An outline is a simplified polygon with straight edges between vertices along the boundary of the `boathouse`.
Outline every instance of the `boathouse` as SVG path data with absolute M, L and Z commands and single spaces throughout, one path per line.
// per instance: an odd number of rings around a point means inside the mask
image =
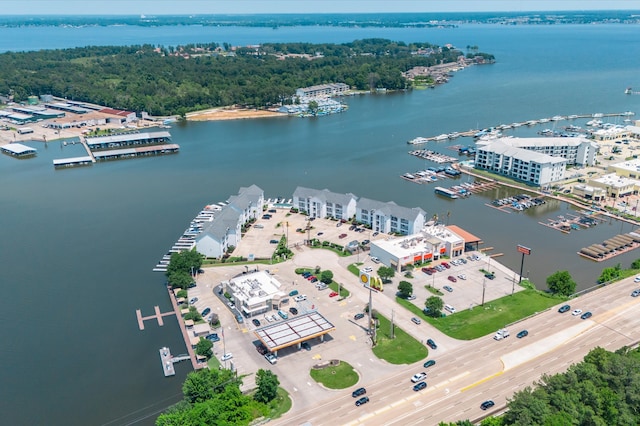
M 171 137 L 170 133 L 166 131 L 161 131 L 157 132 L 131 133 L 114 134 L 116 135 L 105 136 L 86 138 L 86 144 L 92 151 L 95 150 L 144 145 L 154 145 L 165 144 L 169 142 Z
M 11 143 L 1 147 L 2 152 L 11 156 L 19 158 L 25 158 L 35 156 L 38 151 L 34 148 L 29 147 L 18 143 Z

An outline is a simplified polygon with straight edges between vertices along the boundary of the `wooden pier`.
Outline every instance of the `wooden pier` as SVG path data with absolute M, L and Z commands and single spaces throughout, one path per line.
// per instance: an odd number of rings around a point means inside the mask
M 174 311 L 167 312 L 161 314 L 159 306 L 154 306 L 155 314 L 150 316 L 143 317 L 140 309 L 136 309 L 136 314 L 138 322 L 139 328 L 141 331 L 145 329 L 144 321 L 149 320 L 156 319 L 159 326 L 163 326 L 164 322 L 163 318 L 164 316 L 175 315 Z

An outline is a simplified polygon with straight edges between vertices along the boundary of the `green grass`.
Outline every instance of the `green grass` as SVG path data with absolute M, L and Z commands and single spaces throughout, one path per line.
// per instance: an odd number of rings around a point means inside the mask
M 443 294 L 443 292 L 436 288 L 430 285 L 425 285 L 424 287 L 430 292 L 438 296 L 442 296 Z
M 358 375 L 351 365 L 341 360 L 337 366 L 331 366 L 321 369 L 312 369 L 310 372 L 311 377 L 317 382 L 330 389 L 345 389 L 357 383 L 359 379 Z
M 342 299 L 347 297 L 351 294 L 350 293 L 343 285 L 339 285 L 337 282 L 333 281 L 332 282 L 329 286 L 330 289 L 336 292 L 338 292 L 338 288 L 340 289 L 339 294 L 339 298 Z
M 508 324 L 545 310 L 554 305 L 560 303 L 563 299 L 549 295 L 540 291 L 527 289 L 499 299 L 486 302 L 484 306 L 476 306 L 472 309 L 459 310 L 456 314 L 440 318 L 427 317 L 420 308 L 403 299 L 396 299 L 398 303 L 405 307 L 417 316 L 427 321 L 444 333 L 453 338 L 464 340 L 470 340 L 492 333 Z
M 284 388 L 278 387 L 277 394 L 276 398 L 269 403 L 269 418 L 275 419 L 280 417 L 291 409 L 292 405 L 292 401 L 288 393 Z
M 379 358 L 384 360 L 392 364 L 411 364 L 427 357 L 428 351 L 426 347 L 403 330 L 398 327 L 394 327 L 394 332 L 395 338 L 391 339 L 390 320 L 379 314 L 378 313 L 379 326 L 376 331 L 377 343 L 373 349 L 374 354 Z

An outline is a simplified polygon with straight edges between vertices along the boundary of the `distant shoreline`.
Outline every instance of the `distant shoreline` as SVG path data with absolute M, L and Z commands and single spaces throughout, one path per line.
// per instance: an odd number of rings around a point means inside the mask
M 218 121 L 227 120 L 248 119 L 277 117 L 287 117 L 288 114 L 266 109 L 251 109 L 232 107 L 218 107 L 194 112 L 186 113 L 186 121 Z

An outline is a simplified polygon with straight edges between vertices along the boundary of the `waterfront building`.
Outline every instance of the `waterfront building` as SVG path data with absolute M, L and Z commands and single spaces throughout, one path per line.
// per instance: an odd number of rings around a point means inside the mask
M 258 271 L 247 274 L 242 274 L 222 283 L 224 288 L 224 291 L 230 295 L 230 301 L 234 303 L 236 308 L 246 317 L 252 317 L 273 310 L 278 310 L 284 301 L 288 297 L 281 289 L 281 283 L 272 275 L 265 271 Z
M 601 187 L 597 187 L 590 185 L 582 184 L 578 184 L 573 186 L 572 191 L 573 194 L 581 197 L 587 200 L 591 200 L 597 202 L 605 199 L 606 195 L 606 190 Z
M 332 83 L 330 84 L 326 84 L 318 85 L 302 88 L 298 88 L 296 91 L 296 96 L 301 97 L 329 97 L 333 96 L 342 95 L 348 92 L 350 88 L 348 84 L 342 83 Z
M 206 224 L 196 238 L 196 250 L 208 258 L 220 258 L 228 251 L 229 247 L 238 245 L 242 237 L 242 226 L 248 222 L 256 218 L 264 203 L 264 191 L 255 185 L 245 188 L 240 188 L 238 195 L 230 197 L 226 205 L 219 211 L 215 213 L 211 221 Z
M 420 208 L 410 208 L 399 206 L 393 202 L 383 202 L 365 198 L 361 198 L 357 200 L 356 216 L 356 220 L 360 223 L 367 225 L 374 231 L 382 233 L 395 233 L 405 235 L 413 234 L 424 227 L 426 212 Z
M 3 153 L 16 157 L 21 158 L 31 157 L 36 155 L 37 151 L 36 149 L 28 146 L 17 143 L 11 143 L 2 146 L 0 148 Z
M 372 241 L 370 255 L 379 259 L 381 263 L 400 271 L 407 265 L 414 265 L 439 260 L 444 256 L 451 258 L 462 256 L 465 252 L 465 247 L 478 243 L 480 239 L 456 226 L 445 226 L 441 224 L 424 227 L 417 233 L 406 236 Z
M 584 137 L 546 137 L 524 138 L 503 137 L 492 141 L 483 141 L 476 144 L 478 146 L 487 146 L 497 142 L 501 142 L 506 145 L 512 147 L 540 153 L 565 159 L 569 165 L 590 166 L 595 165 L 596 155 L 599 148 L 597 143 Z
M 637 194 L 640 189 L 640 181 L 632 178 L 619 176 L 614 173 L 613 173 L 589 180 L 588 184 L 596 188 L 602 188 L 608 197 L 618 198 L 633 194 Z
M 640 179 L 640 159 L 635 159 L 627 161 L 611 164 L 607 167 L 607 171 L 612 172 L 619 176 L 624 177 L 635 179 Z
M 635 126 L 615 126 L 611 127 L 605 128 L 595 130 L 591 132 L 591 135 L 595 141 L 601 142 L 612 141 L 620 141 L 625 140 L 630 138 L 634 138 L 638 136 L 638 131 L 636 130 L 634 135 L 633 129 Z
M 556 181 L 563 179 L 567 163 L 567 159 L 512 146 L 504 142 L 502 138 L 494 141 L 476 143 L 477 149 L 475 160 L 475 168 L 483 169 L 521 181 L 544 187 Z
M 319 190 L 302 187 L 298 186 L 293 194 L 293 206 L 301 212 L 306 214 L 314 218 L 325 218 L 329 217 L 337 219 L 347 220 L 353 217 L 356 212 L 356 207 L 357 197 L 351 193 L 341 194 L 332 192 L 327 189 Z

